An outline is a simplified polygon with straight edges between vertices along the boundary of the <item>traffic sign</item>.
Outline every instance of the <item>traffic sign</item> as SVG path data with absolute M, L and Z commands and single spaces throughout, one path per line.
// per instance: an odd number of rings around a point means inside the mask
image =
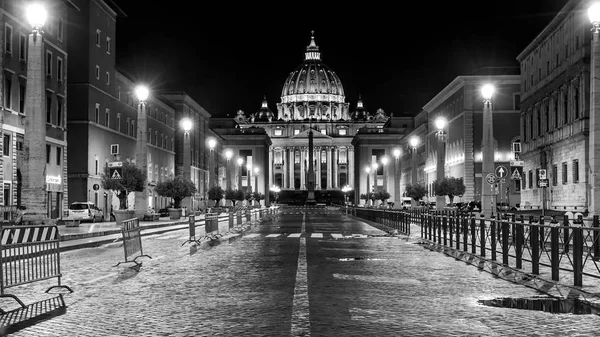
M 518 167 L 511 167 L 511 179 L 516 180 L 521 180 L 522 174 L 522 167 L 516 166 Z
M 109 168 L 114 167 L 122 167 L 122 164 L 124 164 L 120 161 L 116 161 L 118 162 L 109 162 L 108 165 Z
M 539 169 L 538 174 L 538 178 L 541 180 L 546 180 L 547 178 L 547 173 L 546 169 Z
M 548 179 L 539 179 L 538 182 L 538 187 L 548 187 Z
M 492 173 L 488 173 L 490 174 L 487 174 L 486 179 L 487 182 L 492 185 L 496 182 L 496 175 Z
M 508 170 L 503 166 L 498 166 L 497 168 L 496 166 L 495 172 L 496 176 L 500 177 L 498 178 L 503 178 L 507 176 L 508 172 Z
M 510 165 L 511 167 L 516 166 L 518 166 L 523 167 L 524 165 L 524 161 L 520 160 L 512 160 L 510 161 Z

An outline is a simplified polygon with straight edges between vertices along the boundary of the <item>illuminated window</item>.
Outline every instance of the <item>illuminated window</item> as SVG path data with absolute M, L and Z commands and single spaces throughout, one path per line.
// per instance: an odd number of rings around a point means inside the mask
M 294 135 L 298 135 L 300 132 L 300 130 L 299 129 L 295 129 L 294 131 Z
M 277 136 L 282 136 L 282 130 L 280 129 L 275 129 L 274 131 L 274 135 Z
M 327 134 L 326 129 L 324 129 L 320 130 L 321 133 L 325 135 Z
M 339 135 L 345 135 L 347 134 L 347 130 L 345 129 L 340 129 L 339 131 Z

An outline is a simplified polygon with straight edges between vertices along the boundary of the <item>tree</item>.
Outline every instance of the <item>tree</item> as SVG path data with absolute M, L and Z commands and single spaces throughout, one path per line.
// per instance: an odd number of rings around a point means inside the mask
M 254 192 L 253 195 L 254 200 L 256 200 L 260 205 L 260 201 L 265 199 L 265 195 L 262 193 L 258 192 Z
M 223 189 L 219 186 L 212 186 L 208 191 L 208 198 L 215 201 L 215 206 L 219 204 L 220 200 L 223 198 L 224 194 L 224 193 Z
M 235 197 L 236 195 L 236 191 L 231 189 L 227 189 L 225 192 L 224 196 L 226 200 L 230 200 L 231 201 L 233 206 L 235 206 L 236 201 Z
M 421 185 L 417 184 L 413 185 L 407 184 L 405 190 L 407 196 L 410 197 L 416 201 L 418 201 L 424 197 L 426 194 L 427 196 L 427 191 L 425 187 Z
M 385 200 L 389 199 L 391 195 L 390 194 L 390 193 L 384 190 L 383 190 L 375 193 L 375 199 L 377 200 L 381 200 L 382 204 L 382 206 L 385 202 Z
M 245 197 L 245 195 L 243 191 L 241 190 L 235 190 L 234 193 L 235 193 L 234 200 L 237 201 L 243 201 Z
M 168 180 L 160 182 L 155 186 L 155 190 L 158 195 L 169 198 L 172 198 L 174 202 L 174 208 L 180 208 L 181 201 L 185 198 L 193 195 L 197 190 L 193 182 L 189 178 L 185 178 L 180 175 Z
M 127 196 L 132 192 L 140 192 L 144 191 L 147 176 L 145 171 L 138 167 L 134 164 L 129 162 L 122 162 L 122 175 L 121 179 L 111 179 L 110 172 L 108 165 L 104 167 L 104 171 L 101 178 L 101 185 L 105 190 L 109 190 L 116 194 L 119 199 L 119 209 L 128 209 L 127 200 Z
M 461 178 L 449 177 L 444 177 L 440 182 L 434 181 L 433 185 L 434 193 L 438 196 L 448 196 L 451 204 L 452 203 L 455 196 L 463 195 L 466 189 L 462 176 Z

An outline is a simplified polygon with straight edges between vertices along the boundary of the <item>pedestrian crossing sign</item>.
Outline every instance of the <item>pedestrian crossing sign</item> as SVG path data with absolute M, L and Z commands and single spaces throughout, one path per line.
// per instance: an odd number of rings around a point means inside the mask
M 513 167 L 512 170 L 511 179 L 516 180 L 521 180 L 521 174 L 519 168 L 520 167 Z
M 109 169 L 110 179 L 119 180 L 123 179 L 122 178 L 122 167 L 109 167 Z

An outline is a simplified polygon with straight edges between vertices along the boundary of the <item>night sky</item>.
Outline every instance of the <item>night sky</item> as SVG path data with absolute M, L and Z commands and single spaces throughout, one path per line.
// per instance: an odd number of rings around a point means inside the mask
M 237 3 L 228 1 L 212 2 L 173 2 L 173 7 L 166 7 L 167 2 L 151 2 L 140 0 L 113 0 L 128 16 L 117 20 L 117 65 L 155 90 L 184 90 L 214 116 L 234 116 L 239 108 L 250 114 L 259 109 L 264 95 L 274 113 L 280 100 L 282 87 L 287 76 L 301 64 L 313 30 L 324 63 L 337 73 L 342 82 L 350 109 L 354 109 L 360 93 L 367 110 L 374 112 L 381 107 L 387 113 L 413 115 L 456 77 L 470 74 L 482 67 L 518 67 L 516 57 L 542 30 L 568 0 L 439 1 L 410 1 L 406 7 L 403 2 L 391 2 L 387 5 L 378 5 L 369 1 L 329 3 L 313 2 L 275 2 L 269 5 L 252 2 Z

